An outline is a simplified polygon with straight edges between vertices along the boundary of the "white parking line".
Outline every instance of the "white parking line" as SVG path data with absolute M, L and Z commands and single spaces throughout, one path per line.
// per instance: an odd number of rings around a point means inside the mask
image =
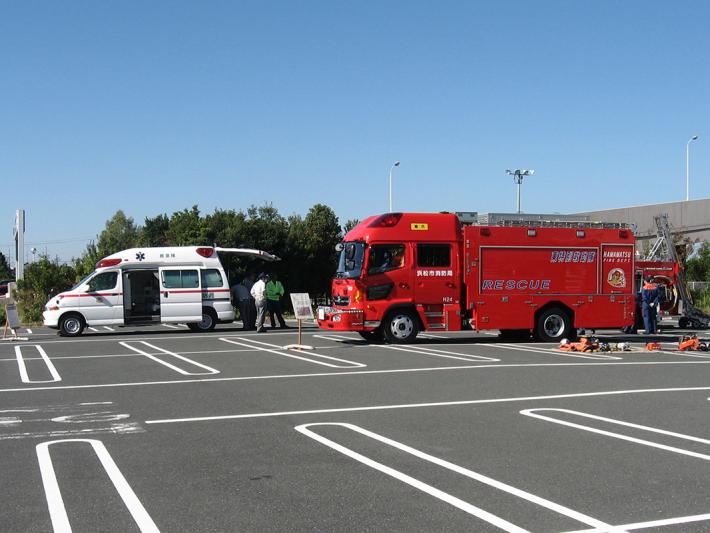
M 311 337 L 326 340 L 338 342 L 359 341 L 362 343 L 365 340 L 360 337 L 351 337 L 343 335 L 332 334 L 324 335 L 315 335 L 315 334 Z
M 426 339 L 430 338 L 435 339 L 444 339 L 449 338 L 441 335 L 437 335 L 429 333 L 421 333 L 417 336 Z
M 706 460 L 710 460 L 710 455 L 703 454 L 683 449 L 625 435 L 570 422 L 551 417 L 538 414 L 538 412 L 557 412 L 570 414 L 585 418 L 597 420 L 612 424 L 623 426 L 691 441 L 706 444 L 710 444 L 710 440 L 700 438 L 651 427 L 631 423 L 581 412 L 571 410 L 554 408 L 535 408 L 520 411 L 520 414 L 566 426 L 611 437 L 665 450 Z
M 93 332 L 98 332 L 99 330 L 93 327 L 89 326 L 87 329 Z
M 145 341 L 137 341 L 142 344 L 165 354 L 179 359 L 193 365 L 206 370 L 206 372 L 189 372 L 171 364 L 165 361 L 136 347 L 132 346 L 127 342 L 121 341 L 119 344 L 129 349 L 147 357 L 184 375 L 211 375 L 220 373 L 220 371 L 206 365 L 204 365 L 193 360 L 169 351 L 155 346 Z
M 108 326 L 103 326 L 104 329 L 110 331 L 115 331 L 115 329 Z
M 238 419 L 246 419 L 314 414 L 326 414 L 345 412 L 358 412 L 388 410 L 476 405 L 517 402 L 564 399 L 569 398 L 581 398 L 665 392 L 677 392 L 708 391 L 710 387 L 691 387 L 687 388 L 645 389 L 564 394 L 554 395 L 485 399 L 419 403 L 378 405 L 351 407 L 318 409 L 291 411 L 254 413 L 172 419 L 147 420 L 145 424 L 154 424 L 207 421 Z
M 164 327 L 172 329 L 179 329 L 179 327 L 175 325 L 164 323 L 162 324 L 160 324 Z
M 29 328 L 27 328 L 26 331 L 26 333 L 31 334 L 33 334 L 33 330 Z
M 622 528 L 627 531 L 656 527 L 660 527 L 672 525 L 682 524 L 701 521 L 710 520 L 710 514 L 698 514 L 700 515 L 695 515 L 655 520 L 654 521 L 642 522 L 621 525 L 616 527 Z M 565 532 L 568 533 L 604 533 L 609 530 L 602 528 L 595 528 L 593 529 L 589 529 Z
M 159 533 L 159 530 L 124 477 L 102 442 L 94 439 L 65 439 L 41 443 L 36 446 L 36 450 L 43 484 L 52 524 L 55 533 L 72 531 L 55 472 L 48 446 L 64 443 L 88 443 L 93 449 L 110 479 L 140 530 L 145 533 Z
M 621 533 L 624 529 L 613 526 L 569 508 L 484 475 L 454 464 L 355 425 L 346 423 L 312 423 L 295 426 L 297 431 L 357 461 L 386 474 L 449 504 L 463 511 L 473 515 L 505 531 L 512 532 L 525 532 L 528 531 L 512 523 L 392 468 L 371 459 L 314 432 L 309 428 L 318 426 L 343 427 L 377 441 L 471 479 L 512 495 L 593 527 L 616 533 Z
M 248 381 L 317 378 L 357 378 L 365 375 L 418 373 L 427 372 L 441 372 L 469 370 L 520 368 L 579 367 L 614 366 L 698 365 L 710 364 L 710 361 L 656 361 L 654 362 L 629 362 L 569 363 L 548 363 L 478 364 L 375 370 L 358 370 L 334 372 L 259 375 L 228 377 L 208 378 L 197 380 L 189 380 L 185 379 L 152 381 L 120 382 L 97 384 L 41 386 L 18 388 L 8 388 L 0 389 L 0 393 L 31 392 L 54 390 L 97 389 L 164 385 L 203 384 L 230 381 Z M 641 389 L 633 391 L 612 391 L 582 394 L 600 395 L 623 394 L 646 392 L 669 392 L 695 390 L 710 390 L 710 387 L 698 387 L 696 388 L 666 389 Z M 531 399 L 549 399 L 549 397 L 534 397 Z
M 704 359 L 710 359 L 710 355 L 706 355 L 697 353 L 691 353 L 687 351 L 657 351 L 656 353 L 660 353 L 668 355 L 673 355 L 686 357 L 690 357 Z
M 290 353 L 279 346 L 241 337 L 235 337 L 229 338 L 223 337 L 218 340 L 244 347 L 255 348 L 261 351 L 296 359 L 333 368 L 362 368 L 367 366 L 365 364 L 315 353 L 308 353 L 312 357 L 316 357 L 346 364 L 334 364 L 323 361 L 316 360 L 311 358 L 297 355 Z M 262 347 L 257 345 L 268 346 Z
M 24 359 L 21 351 L 23 346 L 15 346 L 16 359 L 18 364 L 18 368 L 20 373 L 21 379 L 23 383 L 47 383 L 58 382 L 62 380 L 56 369 L 48 356 L 40 345 L 26 345 L 27 348 L 32 347 L 36 348 L 42 359 L 45 363 L 52 377 L 52 380 L 30 380 L 27 371 Z
M 475 362 L 481 362 L 485 361 L 494 362 L 499 362 L 500 359 L 493 358 L 475 355 L 460 354 L 455 352 L 451 352 L 439 349 L 430 348 L 416 345 L 406 346 L 394 346 L 388 345 L 384 347 L 391 350 L 401 351 L 431 356 Z

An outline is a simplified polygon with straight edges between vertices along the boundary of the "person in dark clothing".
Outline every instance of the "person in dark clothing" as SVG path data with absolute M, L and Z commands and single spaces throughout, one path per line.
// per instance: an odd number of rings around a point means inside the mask
M 653 276 L 647 276 L 644 281 L 641 293 L 641 303 L 645 329 L 647 334 L 653 334 L 657 333 L 657 310 L 659 306 L 660 299 L 658 285 L 652 280 L 654 280 Z

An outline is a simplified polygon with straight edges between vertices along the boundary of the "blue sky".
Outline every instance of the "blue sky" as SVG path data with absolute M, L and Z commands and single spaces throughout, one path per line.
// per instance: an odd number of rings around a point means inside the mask
M 64 259 L 78 255 L 118 208 L 137 221 L 198 204 L 203 212 L 271 203 L 284 215 L 303 214 L 317 201 L 331 206 L 343 221 L 388 210 L 387 173 L 395 159 L 403 162 L 394 175 L 394 210 L 508 212 L 515 210 L 515 187 L 505 168 L 535 168 L 536 174 L 522 185 L 524 212 L 568 212 L 680 200 L 685 198 L 685 146 L 692 133 L 702 136 L 691 148 L 691 198 L 710 197 L 710 76 L 707 25 L 710 3 L 702 1 L 414 1 L 117 1 L 15 2 L 0 0 L 0 172 L 3 194 L 0 210 L 0 250 L 7 254 L 16 208 L 27 211 L 27 242 Z

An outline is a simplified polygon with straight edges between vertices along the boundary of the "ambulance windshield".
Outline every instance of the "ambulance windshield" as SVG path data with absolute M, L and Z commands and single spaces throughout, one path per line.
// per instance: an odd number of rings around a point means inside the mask
M 340 253 L 339 264 L 336 274 L 336 278 L 358 278 L 361 273 L 365 247 L 365 243 L 361 242 L 345 242 Z

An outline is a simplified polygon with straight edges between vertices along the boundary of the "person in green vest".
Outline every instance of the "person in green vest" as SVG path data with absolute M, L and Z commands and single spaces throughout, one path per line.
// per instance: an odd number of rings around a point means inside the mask
M 275 314 L 282 329 L 290 327 L 285 322 L 282 313 L 282 306 L 281 301 L 284 294 L 284 288 L 276 273 L 273 273 L 269 275 L 266 285 L 267 309 L 270 321 L 271 328 L 275 328 L 275 323 L 274 316 Z

